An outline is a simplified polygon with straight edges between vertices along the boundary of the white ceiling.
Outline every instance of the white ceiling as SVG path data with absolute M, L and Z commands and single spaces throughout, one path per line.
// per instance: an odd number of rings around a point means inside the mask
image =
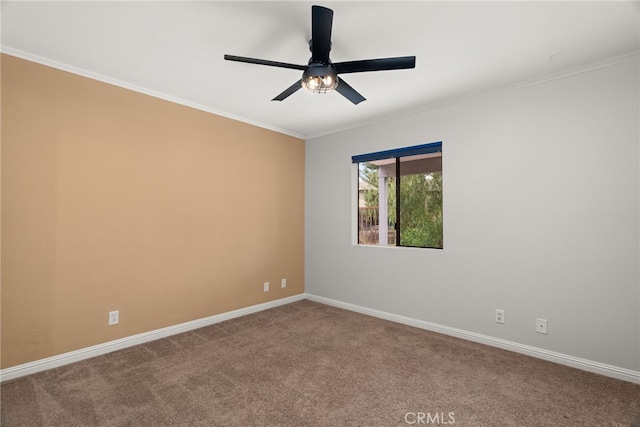
M 336 92 L 319 95 L 300 90 L 281 103 L 270 100 L 301 77 L 301 71 L 224 61 L 224 53 L 306 65 L 308 61 L 312 2 L 301 1 L 117 2 L 2 1 L 2 51 L 11 54 L 300 137 L 309 138 L 458 100 L 462 98 L 552 78 L 639 55 L 639 2 L 583 2 L 573 1 L 527 2 L 441 1 L 383 2 L 345 1 L 316 3 L 334 10 L 332 62 L 395 56 L 416 55 L 416 69 L 349 74 L 344 79 L 367 99 L 356 107 Z

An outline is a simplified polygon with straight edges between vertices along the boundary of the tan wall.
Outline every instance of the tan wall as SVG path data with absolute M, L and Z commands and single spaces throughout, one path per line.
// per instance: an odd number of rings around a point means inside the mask
M 2 215 L 1 364 L 4 368 L 108 341 L 304 292 L 304 141 L 298 139 L 8 56 L 2 55 Z M 120 325 L 107 327 L 109 310 L 120 310 Z M 271 281 L 271 292 L 263 293 L 262 282 Z M 280 278 L 288 278 L 288 288 L 280 289 Z

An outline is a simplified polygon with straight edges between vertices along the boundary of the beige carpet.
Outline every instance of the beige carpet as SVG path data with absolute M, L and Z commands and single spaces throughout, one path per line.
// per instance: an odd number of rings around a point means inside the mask
M 1 385 L 1 426 L 405 426 L 410 425 L 509 426 L 640 426 L 640 386 L 544 361 L 311 302 L 302 301 L 7 382 Z

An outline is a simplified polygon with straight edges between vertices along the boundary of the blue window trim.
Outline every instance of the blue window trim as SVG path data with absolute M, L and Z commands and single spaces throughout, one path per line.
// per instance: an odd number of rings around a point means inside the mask
M 442 151 L 442 141 L 425 144 L 382 151 L 352 156 L 352 163 L 358 163 L 393 158 L 403 157 L 422 154 L 426 154 L 440 152 Z

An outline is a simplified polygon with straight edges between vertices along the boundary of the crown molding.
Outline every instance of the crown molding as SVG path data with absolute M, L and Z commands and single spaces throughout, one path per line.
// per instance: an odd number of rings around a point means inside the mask
M 301 134 L 260 122 L 238 115 L 215 109 L 170 95 L 77 67 L 2 45 L 0 48 L 0 52 L 9 55 L 53 68 L 99 81 L 136 92 L 241 122 L 304 140 L 309 140 L 392 120 L 448 106 L 548 82 L 638 59 L 640 55 L 640 50 L 637 50 L 584 65 L 511 84 L 492 88 L 471 94 L 444 100 L 424 105 L 417 108 L 406 110 L 392 115 L 384 116 L 310 134 Z
M 202 111 L 248 124 L 301 139 L 305 139 L 304 135 L 299 134 L 261 122 L 255 121 L 239 115 L 233 114 L 212 108 L 144 87 L 113 78 L 54 60 L 2 45 L 0 48 L 0 53 L 5 54 L 49 67 L 119 87 L 156 98 Z
M 442 108 L 447 106 L 470 101 L 502 93 L 516 90 L 592 71 L 630 61 L 640 59 L 640 50 L 636 50 L 628 53 L 612 57 L 599 61 L 561 71 L 506 85 L 495 87 L 470 94 L 452 98 L 428 104 L 413 109 L 407 110 L 391 115 L 376 118 L 371 120 L 355 123 L 341 127 L 312 134 L 305 135 L 305 139 L 307 140 L 338 133 L 417 114 L 423 112 Z

